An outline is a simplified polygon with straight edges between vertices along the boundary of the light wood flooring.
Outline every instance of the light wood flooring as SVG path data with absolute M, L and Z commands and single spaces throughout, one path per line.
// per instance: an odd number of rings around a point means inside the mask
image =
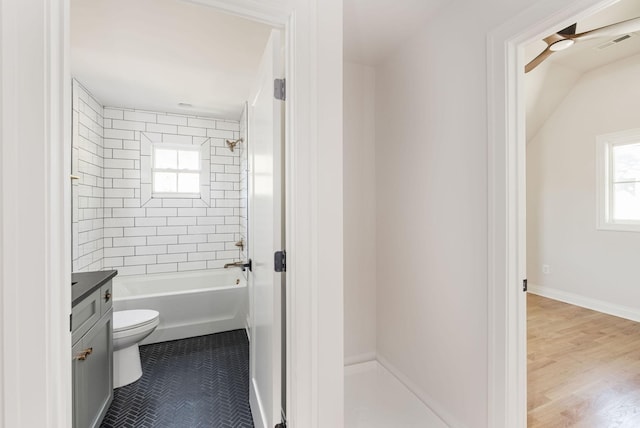
M 604 314 L 534 295 L 528 294 L 528 428 L 582 427 L 587 428 L 640 428 L 640 323 Z

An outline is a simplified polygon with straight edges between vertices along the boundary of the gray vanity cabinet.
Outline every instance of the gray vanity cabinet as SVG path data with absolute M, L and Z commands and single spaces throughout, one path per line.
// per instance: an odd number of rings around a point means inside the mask
M 99 427 L 113 398 L 113 345 L 112 332 L 113 328 L 111 298 L 111 282 L 109 282 L 72 307 L 72 337 L 73 343 L 72 354 L 73 392 L 73 428 L 90 428 Z

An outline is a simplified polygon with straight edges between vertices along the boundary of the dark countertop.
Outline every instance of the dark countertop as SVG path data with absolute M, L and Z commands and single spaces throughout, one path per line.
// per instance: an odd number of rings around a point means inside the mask
M 82 272 L 72 273 L 72 285 L 72 307 L 76 305 L 98 288 L 106 283 L 118 274 L 117 270 L 104 270 L 106 271 Z

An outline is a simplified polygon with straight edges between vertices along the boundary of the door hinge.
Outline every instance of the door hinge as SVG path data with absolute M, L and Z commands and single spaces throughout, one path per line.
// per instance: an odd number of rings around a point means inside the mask
M 286 83 L 285 79 L 275 79 L 274 82 L 274 97 L 279 100 L 286 100 Z
M 286 252 L 285 250 L 281 250 L 274 253 L 274 268 L 275 272 L 286 272 Z
M 72 330 L 72 314 L 70 314 L 69 317 L 69 326 L 71 332 Z
M 527 279 L 523 279 L 523 292 L 527 292 L 528 290 L 528 283 Z

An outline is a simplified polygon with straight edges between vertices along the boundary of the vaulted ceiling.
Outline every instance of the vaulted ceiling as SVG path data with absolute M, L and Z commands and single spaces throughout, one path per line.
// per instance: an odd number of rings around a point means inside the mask
M 630 37 L 618 43 L 611 43 L 616 37 L 605 38 L 579 42 L 567 50 L 555 53 L 539 66 L 527 74 L 525 79 L 526 99 L 527 140 L 532 139 L 558 105 L 569 93 L 582 75 L 598 68 L 632 56 L 640 53 L 640 33 L 631 33 Z M 577 33 L 586 31 L 633 18 L 640 17 L 640 0 L 622 0 L 598 13 L 577 21 Z M 525 49 L 525 64 L 532 59 L 547 46 L 542 40 L 531 43 Z M 561 29 L 561 28 L 550 29 L 550 34 Z

